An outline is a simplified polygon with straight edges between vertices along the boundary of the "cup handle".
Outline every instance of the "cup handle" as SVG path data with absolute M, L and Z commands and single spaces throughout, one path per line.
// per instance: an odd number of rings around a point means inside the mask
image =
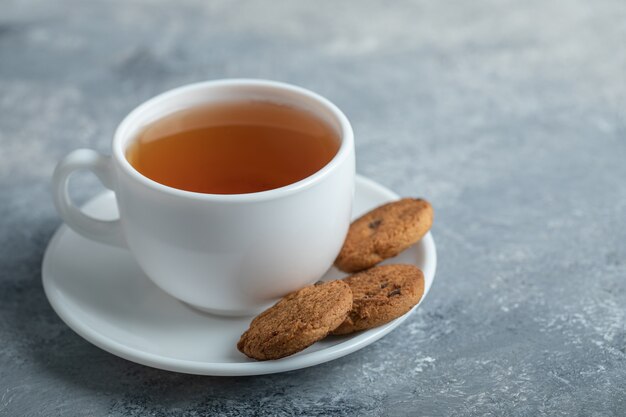
M 55 169 L 52 180 L 53 199 L 57 210 L 67 225 L 77 233 L 89 239 L 118 247 L 126 247 L 119 218 L 111 221 L 97 219 L 85 214 L 71 201 L 68 191 L 68 182 L 70 177 L 75 171 L 84 169 L 92 171 L 107 189 L 115 190 L 115 181 L 111 157 L 105 156 L 90 149 L 76 149 L 59 162 Z

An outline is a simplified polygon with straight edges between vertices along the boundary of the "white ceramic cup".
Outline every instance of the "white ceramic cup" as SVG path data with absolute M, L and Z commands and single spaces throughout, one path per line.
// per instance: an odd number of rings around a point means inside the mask
M 355 174 L 353 130 L 345 115 L 330 101 L 308 90 L 287 84 L 261 80 L 238 80 L 234 79 L 198 83 L 171 90 L 147 101 L 130 113 L 117 128 L 112 144 L 112 156 L 106 156 L 89 149 L 74 150 L 57 165 L 53 178 L 53 194 L 56 208 L 67 225 L 85 237 L 99 242 L 127 248 L 149 278 L 165 292 L 197 308 L 219 315 L 244 315 L 257 313 L 283 295 L 318 280 L 331 266 L 343 243 L 350 223 Z M 294 106 L 308 111 L 333 126 L 342 144 L 333 159 L 315 174 L 290 185 L 257 193 L 226 195 L 196 193 L 168 187 L 143 176 L 126 159 L 125 150 L 144 126 L 173 112 L 203 104 L 244 100 L 261 100 Z M 67 182 L 74 171 L 87 169 L 93 172 L 106 187 L 114 191 L 120 216 L 118 220 L 106 221 L 87 216 L 70 201 Z

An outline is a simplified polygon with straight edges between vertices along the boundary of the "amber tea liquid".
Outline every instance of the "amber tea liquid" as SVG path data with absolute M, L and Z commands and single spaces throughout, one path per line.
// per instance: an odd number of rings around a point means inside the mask
M 299 181 L 318 171 L 332 159 L 339 149 L 340 141 L 332 127 L 309 112 L 294 107 L 261 101 L 210 104 L 181 111 L 162 118 L 144 128 L 126 150 L 126 156 L 131 165 L 145 176 L 164 185 L 188 191 L 215 194 L 238 194 L 258 192 L 277 188 Z

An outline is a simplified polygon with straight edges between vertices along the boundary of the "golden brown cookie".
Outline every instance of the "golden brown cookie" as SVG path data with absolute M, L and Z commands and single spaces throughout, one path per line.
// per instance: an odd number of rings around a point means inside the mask
M 357 272 L 371 267 L 388 258 L 393 257 L 421 239 L 431 227 L 433 222 L 433 209 L 427 201 L 422 199 L 406 198 L 383 205 L 367 213 L 356 220 L 350 226 L 347 237 L 341 250 L 335 261 L 335 266 L 345 272 Z
M 342 281 L 327 282 L 317 283 L 287 295 L 276 304 L 253 319 L 248 330 L 241 337 L 237 345 L 238 349 L 247 356 L 259 360 L 278 359 L 295 353 L 302 350 L 323 338 L 345 320 L 352 305 L 352 295 L 348 284 Z
M 353 299 L 352 309 L 344 322 L 331 333 L 333 334 L 346 334 L 379 326 L 403 315 L 419 302 L 424 292 L 424 279 L 422 271 L 413 265 L 399 264 L 395 265 L 387 265 L 375 267 L 343 279 L 352 289 Z

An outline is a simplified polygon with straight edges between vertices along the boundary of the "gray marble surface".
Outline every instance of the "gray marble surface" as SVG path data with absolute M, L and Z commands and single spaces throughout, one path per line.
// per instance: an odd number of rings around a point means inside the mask
M 0 0 L 0 416 L 268 415 L 423 416 L 625 416 L 626 412 L 626 7 L 625 1 L 355 1 L 351 2 L 165 1 Z M 155 370 L 120 359 L 89 344 L 64 325 L 46 301 L 40 279 L 40 264 L 47 242 L 60 223 L 49 197 L 49 179 L 56 161 L 73 148 L 90 147 L 107 153 L 115 126 L 128 111 L 148 97 L 184 83 L 225 77 L 255 77 L 282 80 L 314 89 L 337 103 L 352 120 L 357 137 L 357 170 L 404 195 L 426 196 L 436 207 L 435 235 L 440 259 L 435 286 L 418 312 L 386 338 L 350 356 L 312 368 L 278 375 L 242 378 L 198 377 Z M 73 194 L 81 202 L 102 190 L 96 180 L 86 174 L 73 181 Z

